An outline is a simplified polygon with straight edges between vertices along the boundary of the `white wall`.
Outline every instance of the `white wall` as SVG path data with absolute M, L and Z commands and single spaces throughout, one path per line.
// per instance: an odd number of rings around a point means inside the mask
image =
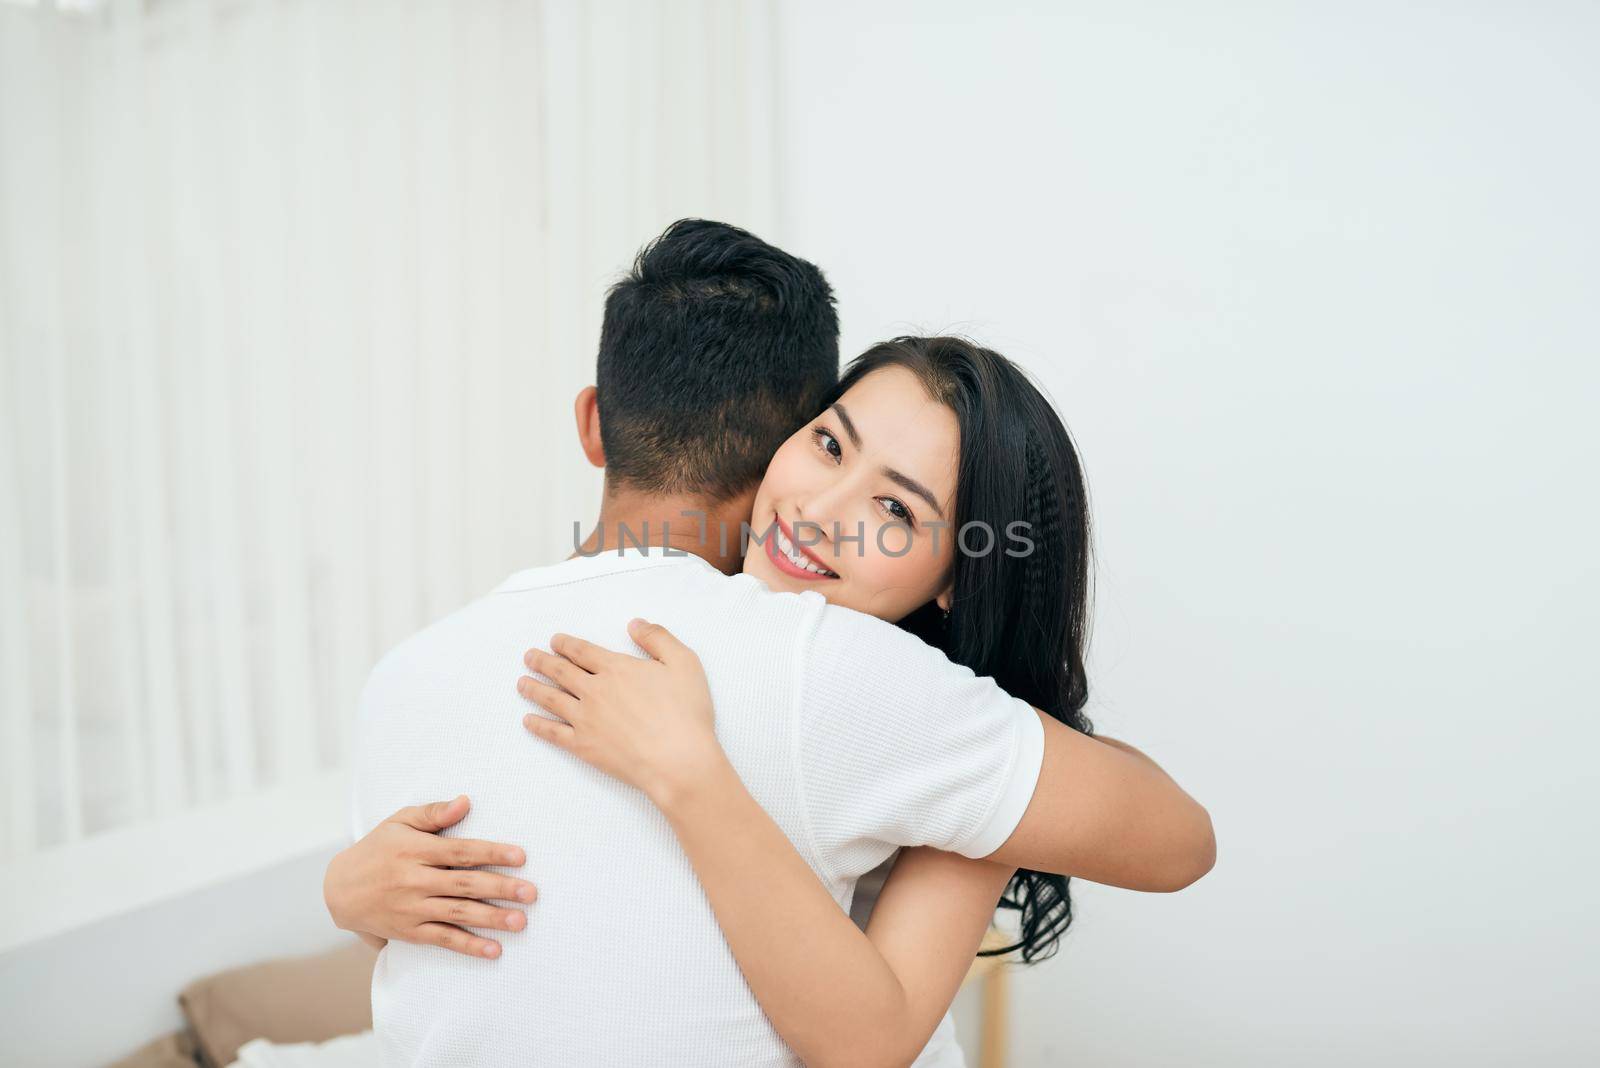
M 1593 300 L 1600 177 L 1595 126 L 1597 11 L 1560 5 L 1459 5 L 1444 14 L 1391 5 L 1063 5 L 849 4 L 833 1 L 782 6 L 781 242 L 817 260 L 838 287 L 848 350 L 898 331 L 963 329 L 1027 364 L 1055 397 L 1085 454 L 1098 522 L 1099 597 L 1091 682 L 1099 728 L 1147 746 L 1213 811 L 1221 859 L 1208 880 L 1175 898 L 1083 889 L 1079 922 L 1058 959 L 1019 976 L 1013 1045 L 1018 1065 L 1569 1064 L 1600 1058 L 1593 902 L 1597 659 L 1593 405 L 1600 395 Z

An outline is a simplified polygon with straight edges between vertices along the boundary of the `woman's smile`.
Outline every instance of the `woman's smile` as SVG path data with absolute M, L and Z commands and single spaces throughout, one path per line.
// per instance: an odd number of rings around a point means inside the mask
M 817 556 L 807 548 L 798 544 L 789 526 L 775 513 L 773 517 L 774 526 L 764 545 L 765 552 L 778 570 L 786 575 L 808 581 L 836 580 L 839 575 L 825 567 Z

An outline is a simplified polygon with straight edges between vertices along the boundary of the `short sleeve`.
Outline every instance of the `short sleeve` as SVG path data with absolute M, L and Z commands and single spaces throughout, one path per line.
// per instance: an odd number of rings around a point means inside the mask
M 1033 795 L 1043 758 L 1043 727 L 1030 705 L 1005 693 L 994 680 L 952 663 L 943 653 L 893 625 L 851 610 L 826 606 L 803 653 L 796 731 L 799 771 L 816 848 L 848 871 L 881 857 L 882 842 L 897 846 L 927 845 L 979 859 L 995 852 L 1015 830 Z

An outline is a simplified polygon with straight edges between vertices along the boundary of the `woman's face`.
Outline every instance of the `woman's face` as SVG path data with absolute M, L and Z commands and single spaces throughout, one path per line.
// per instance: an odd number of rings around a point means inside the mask
M 951 522 L 959 447 L 959 428 L 954 411 L 930 398 L 914 373 L 891 365 L 865 375 L 828 410 L 793 434 L 776 452 L 757 491 L 750 526 L 757 536 L 773 529 L 763 545 L 751 538 L 743 570 L 775 590 L 816 590 L 831 602 L 893 622 L 946 592 L 955 534 Z

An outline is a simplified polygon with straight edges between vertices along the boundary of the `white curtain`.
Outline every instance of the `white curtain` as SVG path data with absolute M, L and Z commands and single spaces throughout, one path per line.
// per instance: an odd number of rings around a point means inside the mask
M 570 399 L 592 376 L 602 296 L 639 244 L 677 217 L 704 214 L 763 230 L 773 222 L 771 10 L 745 2 L 378 2 L 132 0 L 0 8 L 0 741 L 0 855 L 13 891 L 30 860 L 121 828 L 147 826 L 338 773 L 354 696 L 376 656 L 407 633 L 489 588 L 504 574 L 567 552 L 572 522 L 593 512 L 598 482 L 574 447 Z

